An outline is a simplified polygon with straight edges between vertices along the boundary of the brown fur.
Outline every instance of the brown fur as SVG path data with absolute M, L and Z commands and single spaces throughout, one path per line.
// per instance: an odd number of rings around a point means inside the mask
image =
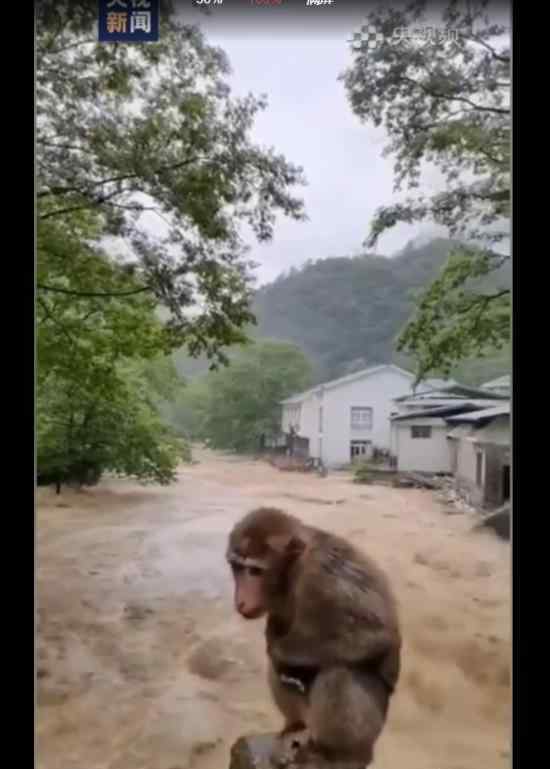
M 275 508 L 261 508 L 251 512 L 236 525 L 229 538 L 228 552 L 261 559 L 265 570 L 261 575 L 235 574 L 236 590 L 240 590 L 253 618 L 267 612 L 266 641 L 270 663 L 269 682 L 275 702 L 285 718 L 284 734 L 307 728 L 309 741 L 294 751 L 293 759 L 301 765 L 321 765 L 324 760 L 339 761 L 334 767 L 364 766 L 372 762 L 374 745 L 385 723 L 390 699 L 399 679 L 401 640 L 396 604 L 386 575 L 372 560 L 344 539 L 305 524 Z

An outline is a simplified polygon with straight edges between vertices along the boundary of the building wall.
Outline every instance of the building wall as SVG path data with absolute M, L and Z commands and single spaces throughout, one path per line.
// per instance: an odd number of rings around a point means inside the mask
M 319 457 L 318 446 L 318 415 L 319 399 L 315 392 L 307 397 L 302 406 L 302 418 L 300 435 L 309 438 L 309 455 L 312 457 Z
M 455 477 L 456 485 L 466 498 L 468 502 L 476 506 L 481 506 L 483 502 L 483 481 L 485 472 L 484 461 L 484 456 L 482 461 L 481 484 L 478 484 L 476 478 L 477 456 L 479 447 L 471 437 L 463 437 L 456 441 L 457 446 L 456 451 L 456 470 Z
M 318 397 L 314 394 L 308 394 L 303 400 L 298 403 L 284 404 L 282 410 L 282 415 L 281 428 L 283 433 L 289 433 L 291 425 L 297 428 L 297 435 L 309 439 L 309 455 L 313 457 L 318 457 L 318 431 L 317 427 L 318 411 Z
M 392 423 L 392 454 L 397 458 L 397 469 L 402 472 L 413 471 L 433 473 L 451 473 L 451 456 L 447 439 L 448 427 L 443 419 L 433 418 L 404 420 Z M 413 438 L 411 432 L 412 426 L 431 426 L 431 438 Z
M 350 445 L 352 440 L 366 440 L 371 442 L 373 448 L 390 449 L 390 414 L 395 408 L 392 400 L 410 391 L 413 378 L 395 369 L 387 368 L 367 376 L 362 380 L 345 383 L 338 387 L 326 389 L 322 395 L 323 415 L 323 435 L 322 460 L 329 465 L 346 464 L 350 462 Z M 372 409 L 372 429 L 351 428 L 351 407 L 367 407 Z
M 468 436 L 458 439 L 456 451 L 457 462 L 455 478 L 457 486 L 471 504 L 481 507 L 497 507 L 503 502 L 502 489 L 504 465 L 510 465 L 510 434 L 509 417 L 505 416 L 496 419 L 484 428 L 475 431 Z M 481 483 L 476 482 L 476 459 L 478 452 L 482 454 Z
M 302 407 L 301 403 L 294 403 L 290 404 L 284 404 L 282 408 L 282 415 L 281 428 L 283 433 L 286 434 L 290 432 L 291 426 L 295 427 L 301 424 L 301 415 Z
M 484 456 L 484 490 L 482 502 L 483 506 L 488 508 L 497 507 L 503 504 L 504 500 L 503 491 L 503 478 L 504 466 L 509 464 L 509 451 L 504 447 L 492 444 L 482 445 Z

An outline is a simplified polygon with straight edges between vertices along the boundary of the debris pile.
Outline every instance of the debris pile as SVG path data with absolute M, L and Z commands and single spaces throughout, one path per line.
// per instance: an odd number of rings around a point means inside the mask
M 442 504 L 446 506 L 444 511 L 450 514 L 468 514 L 472 515 L 477 514 L 477 510 L 475 506 L 470 505 L 466 499 L 459 493 L 453 485 L 452 479 L 447 479 L 445 483 L 442 492 L 436 495 L 436 499 Z

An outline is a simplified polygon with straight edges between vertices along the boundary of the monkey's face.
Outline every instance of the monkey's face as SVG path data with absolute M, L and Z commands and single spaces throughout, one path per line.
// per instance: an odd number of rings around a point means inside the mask
M 286 605 L 286 595 L 290 569 L 304 549 L 304 544 L 295 531 L 294 525 L 285 517 L 275 519 L 276 526 L 271 518 L 274 511 L 261 509 L 253 513 L 236 526 L 230 535 L 227 553 L 227 560 L 232 570 L 235 588 L 234 597 L 235 608 L 245 619 L 257 619 L 268 613 L 279 610 L 282 600 Z M 269 517 L 265 520 L 266 512 Z
M 235 556 L 229 558 L 234 579 L 235 591 L 234 596 L 235 608 L 244 619 L 257 619 L 263 616 L 268 610 L 268 592 L 266 588 L 267 576 L 267 570 L 262 564 L 247 563 L 246 559 L 240 561 Z

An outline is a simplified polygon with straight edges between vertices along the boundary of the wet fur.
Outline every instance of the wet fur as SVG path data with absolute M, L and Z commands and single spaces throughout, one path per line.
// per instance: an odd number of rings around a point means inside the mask
M 265 587 L 268 616 L 266 627 L 267 653 L 271 660 L 269 682 L 275 703 L 285 718 L 283 733 L 301 732 L 306 727 L 310 741 L 296 749 L 293 759 L 299 766 L 322 766 L 324 761 L 337 761 L 334 767 L 364 767 L 372 762 L 374 746 L 384 726 L 391 697 L 399 680 L 401 640 L 396 605 L 387 577 L 373 561 L 344 539 L 301 523 L 298 519 L 272 508 L 260 508 L 247 516 L 233 529 L 229 547 L 238 548 L 245 542 L 247 552 L 256 556 L 262 553 L 268 568 Z M 302 669 L 315 670 L 304 694 L 282 683 L 281 672 Z M 269 550 L 268 541 L 277 542 L 277 548 Z

